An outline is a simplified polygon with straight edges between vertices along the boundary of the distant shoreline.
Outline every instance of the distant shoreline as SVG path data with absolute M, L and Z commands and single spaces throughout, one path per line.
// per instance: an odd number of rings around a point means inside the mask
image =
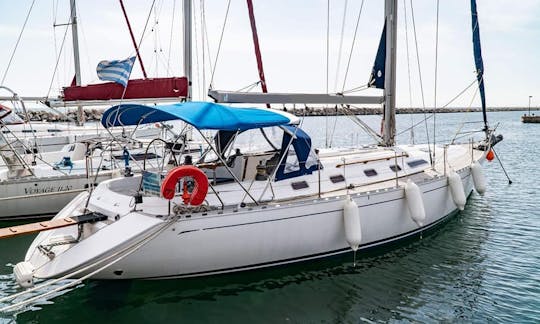
M 52 111 L 40 110 L 27 110 L 31 121 L 39 121 L 62 122 L 72 120 L 76 120 L 76 109 L 70 109 L 65 115 L 61 115 Z M 287 108 L 283 110 L 298 116 L 314 117 L 317 116 L 340 116 L 345 115 L 342 109 L 315 107 L 305 107 L 301 108 Z M 420 108 L 397 108 L 395 113 L 401 114 L 440 113 L 453 113 L 476 112 L 481 112 L 481 108 L 438 108 L 437 109 L 429 108 L 424 109 Z M 382 108 L 357 107 L 348 109 L 353 115 L 382 115 Z M 84 110 L 86 121 L 100 121 L 104 109 L 89 108 Z M 527 112 L 529 108 L 517 107 L 490 107 L 487 112 L 523 111 Z M 540 107 L 530 108 L 531 111 L 540 111 Z

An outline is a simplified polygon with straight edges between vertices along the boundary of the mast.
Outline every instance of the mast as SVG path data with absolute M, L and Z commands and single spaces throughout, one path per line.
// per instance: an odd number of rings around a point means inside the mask
M 397 15 L 397 0 L 385 0 L 385 15 L 386 35 L 386 46 L 385 69 L 384 94 L 385 102 L 384 100 L 383 122 L 383 141 L 385 146 L 393 146 L 395 143 L 395 134 L 396 130 L 395 119 L 395 104 L 396 74 L 396 51 Z
M 186 101 L 191 101 L 192 97 L 192 16 L 192 5 L 191 0 L 183 0 L 183 36 L 184 58 L 184 75 L 187 79 L 188 83 L 187 95 L 186 96 Z
M 75 86 L 81 86 L 81 75 L 80 62 L 79 51 L 78 36 L 77 23 L 76 4 L 76 0 L 70 0 L 71 22 L 72 32 L 73 48 L 74 56 L 75 78 Z M 77 106 L 77 121 L 79 125 L 84 124 L 84 112 L 82 106 Z
M 261 83 L 262 93 L 268 93 L 267 89 L 262 60 L 262 58 L 259 44 L 258 37 L 254 13 L 252 0 L 247 0 L 247 3 L 250 21 L 253 39 L 254 47 L 259 75 L 259 78 Z M 267 108 L 270 108 L 270 104 L 266 103 Z

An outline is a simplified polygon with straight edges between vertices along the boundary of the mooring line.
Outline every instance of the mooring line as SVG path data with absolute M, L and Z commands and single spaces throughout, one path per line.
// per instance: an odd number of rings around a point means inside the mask
M 62 286 L 56 288 L 51 291 L 29 298 L 18 303 L 1 308 L 0 312 L 4 312 L 21 307 L 32 302 L 68 288 L 78 284 L 88 278 L 96 274 L 133 253 L 160 234 L 176 221 L 176 216 L 161 226 L 154 232 L 143 238 L 139 241 L 94 263 L 83 268 L 68 274 L 60 278 L 55 279 L 29 289 L 0 299 L 0 302 L 4 302 L 10 300 L 48 286 L 76 275 L 108 260 L 118 255 L 121 255 L 119 257 L 101 267 L 86 275 Z

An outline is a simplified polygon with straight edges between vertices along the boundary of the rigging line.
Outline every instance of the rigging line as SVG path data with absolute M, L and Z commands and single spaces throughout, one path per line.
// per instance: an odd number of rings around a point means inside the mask
M 356 39 L 357 33 L 364 4 L 364 0 L 362 0 L 356 24 L 350 51 L 346 69 L 342 87 L 341 92 L 342 93 L 343 93 L 348 75 L 349 70 L 353 52 L 354 50 Z
M 56 63 L 54 68 L 53 73 L 49 87 L 49 88 L 45 97 L 45 98 L 49 98 L 50 92 L 51 92 L 54 81 L 58 67 L 60 59 L 61 58 L 64 47 L 65 41 L 66 39 L 69 26 L 69 24 L 67 24 L 65 29 L 64 34 L 61 45 L 60 46 L 60 51 L 57 57 Z M 71 14 L 70 12 L 70 16 L 71 18 Z
M 329 91 L 329 49 L 330 35 L 329 37 L 330 29 L 330 0 L 327 0 L 327 7 L 326 36 L 326 92 L 328 95 Z
M 0 313 L 2 313 L 16 309 L 36 301 L 41 300 L 56 293 L 61 293 L 67 289 L 78 284 L 109 267 L 138 250 L 163 232 L 178 219 L 175 217 L 170 217 L 163 222 L 150 229 L 152 231 L 141 239 L 132 244 L 97 261 L 91 264 L 67 274 L 62 277 L 46 281 L 44 283 L 34 287 L 6 297 L 5 300 L 11 300 L 17 297 L 53 284 L 62 280 L 68 279 L 78 274 L 85 273 L 88 273 L 80 277 L 69 282 L 61 284 L 60 286 L 44 293 L 39 293 L 32 297 L 23 300 L 14 304 L 1 308 Z M 96 269 L 94 268 L 104 263 L 106 261 L 111 261 Z
M 227 6 L 226 12 L 222 29 L 219 42 L 218 44 L 218 48 L 215 59 L 214 63 L 214 67 L 212 71 L 210 83 L 210 88 L 212 88 L 213 84 L 214 77 L 220 52 L 221 47 L 225 29 L 228 18 L 229 11 L 231 2 L 231 0 L 229 0 Z
M 475 78 L 467 87 L 454 97 L 446 104 L 440 107 L 442 108 L 446 108 L 448 106 L 463 94 L 474 85 L 477 81 Z
M 151 14 L 153 10 L 155 4 L 155 0 L 153 0 L 152 4 L 150 8 L 149 13 L 146 20 L 145 25 L 143 30 L 138 44 L 137 46 L 139 49 L 141 45 L 144 38 L 145 33 L 151 16 Z
M 176 4 L 176 0 L 173 1 L 172 16 L 171 28 L 169 42 L 168 54 L 166 70 L 167 70 L 167 76 L 170 76 L 170 62 L 172 47 L 173 33 L 174 29 Z
M 410 0 L 411 13 L 413 29 L 413 33 L 414 37 L 416 53 L 418 71 L 421 94 L 422 103 L 424 119 L 425 124 L 426 136 L 428 147 L 429 154 L 430 158 L 430 164 L 433 165 L 433 161 L 431 151 L 429 132 L 427 122 L 427 116 L 425 111 L 426 107 L 423 86 L 422 77 L 420 65 L 420 60 L 418 44 L 416 28 L 414 14 L 414 10 L 412 0 Z
M 412 126 L 410 127 L 416 127 L 423 123 L 427 122 L 426 121 L 425 119 L 423 119 L 419 121 Z M 397 134 L 396 136 L 403 135 L 401 134 L 408 132 L 406 131 L 410 131 L 410 128 L 407 128 Z M 433 114 L 431 114 L 427 116 L 425 114 L 425 117 L 427 119 L 429 119 L 433 117 Z
M 7 66 L 4 72 L 2 80 L 0 84 L 0 86 L 3 85 L 10 67 L 13 59 L 16 52 L 24 31 L 33 7 L 35 2 L 35 0 L 33 0 L 31 5 L 29 9 L 24 22 L 21 30 L 18 37 L 14 48 L 12 52 Z
M 462 132 L 461 131 L 463 128 L 466 122 L 464 121 L 466 118 L 466 116 L 464 115 L 461 120 L 462 120 L 461 124 L 456 131 L 456 133 L 454 136 L 454 137 L 451 142 L 453 144 L 456 139 L 458 134 Z M 469 101 L 469 105 L 467 108 L 469 111 L 471 107 L 473 102 L 475 99 L 480 87 L 476 87 L 473 95 L 470 102 Z M 473 85 L 478 80 L 474 80 L 462 93 Z M 480 80 L 483 81 L 483 79 Z
M 412 90 L 411 79 L 410 60 L 409 41 L 408 34 L 407 13 L 406 8 L 407 10 L 406 0 L 403 0 L 404 14 L 405 34 L 406 46 L 407 64 L 408 80 L 409 102 L 409 107 L 412 108 Z M 411 126 L 410 131 L 411 129 L 410 139 L 413 146 L 415 142 L 414 137 L 414 127 L 412 127 L 414 123 L 413 116 L 413 114 L 410 114 Z
M 341 31 L 339 48 L 338 53 L 338 59 L 337 63 L 335 79 L 334 86 L 334 90 L 337 91 L 337 86 L 340 67 L 341 62 L 342 50 L 343 40 L 344 36 L 344 32 L 346 17 L 348 2 L 348 0 L 345 0 L 345 2 L 342 21 Z
M 159 27 L 158 12 L 158 8 L 160 5 L 159 2 L 155 8 L 154 7 L 153 14 L 153 24 L 151 30 L 152 33 L 154 37 L 153 36 L 154 50 L 153 48 L 154 54 L 154 59 L 155 69 L 154 73 L 157 75 L 159 74 L 158 69 L 158 56 L 159 30 L 158 32 Z
M 206 23 L 206 15 L 205 4 L 204 0 L 202 0 L 203 2 L 203 7 L 204 27 L 204 39 L 206 42 L 207 53 L 207 57 L 209 64 L 210 70 L 213 70 L 212 60 L 211 59 L 212 55 L 211 54 L 211 49 L 208 34 L 208 29 Z
M 453 144 L 456 139 L 458 134 L 462 132 L 461 131 L 463 128 L 465 124 L 464 120 L 466 119 L 465 114 L 462 118 L 462 120 L 461 124 L 458 128 L 455 135 L 451 142 Z M 473 95 L 469 104 L 468 108 L 470 111 L 470 109 L 475 98 L 479 90 L 479 87 L 476 87 Z M 471 87 L 477 80 L 474 80 L 473 82 L 467 89 Z M 462 92 L 464 92 L 463 90 Z
M 337 111 L 337 106 L 334 108 L 336 109 L 336 113 L 334 117 L 334 125 L 333 125 L 331 134 L 329 140 L 330 140 L 329 147 L 332 147 L 333 143 L 333 140 L 337 123 L 338 116 Z
M 200 0 L 199 7 L 200 5 L 200 12 L 201 36 L 202 68 L 202 78 L 198 81 L 201 83 L 202 93 L 204 97 L 205 88 L 206 88 L 205 82 L 206 70 L 205 51 L 206 53 L 205 44 L 205 26 L 204 5 L 204 0 Z
M 193 17 L 193 27 L 194 37 L 195 41 L 191 43 L 194 43 L 195 51 L 195 75 L 196 75 L 198 79 L 200 75 L 199 62 L 199 51 L 197 39 L 198 39 L 197 18 L 197 16 L 194 12 Z M 204 90 L 199 81 L 198 87 L 199 97 L 201 100 L 204 96 Z
M 53 23 L 53 39 L 54 43 L 55 57 L 59 56 L 58 51 L 58 47 L 55 29 L 57 17 L 58 9 L 58 5 L 59 1 L 56 1 L 56 7 L 53 1 L 53 18 L 54 16 Z M 61 84 L 59 78 L 57 78 L 57 87 L 60 88 L 61 86 Z
M 261 83 L 261 81 L 259 80 L 242 88 L 238 90 L 235 91 L 237 92 L 249 92 L 255 87 Z
M 437 96 L 437 90 L 438 58 L 438 54 L 439 32 L 439 7 L 441 1 L 437 0 L 436 11 L 436 29 L 435 52 L 435 59 L 434 82 L 434 106 L 433 129 L 433 159 L 435 162 L 436 144 L 436 118 Z
M 346 94 L 350 93 L 363 91 L 369 89 L 369 85 L 367 84 L 364 85 L 356 87 L 346 90 L 342 91 L 341 94 Z
M 326 29 L 326 92 L 328 95 L 329 91 L 329 44 L 330 40 L 329 36 L 330 26 L 330 0 L 327 0 L 327 19 L 326 24 L 327 22 Z M 329 115 L 325 114 L 325 147 L 328 147 L 328 116 Z
M 475 78 L 468 86 L 457 95 L 453 98 L 447 103 L 440 108 L 445 108 L 447 107 L 458 98 L 462 95 L 476 83 L 477 81 Z M 414 128 L 424 122 L 424 120 L 422 120 L 405 129 L 397 134 L 396 136 L 402 135 L 404 133 L 410 130 L 410 128 Z M 474 95 L 473 100 L 475 98 L 476 94 L 478 91 L 477 87 Z M 432 113 L 426 118 L 430 119 L 429 118 L 433 117 L 433 113 Z M 468 108 L 470 108 L 472 104 L 472 102 L 471 101 Z
M 377 143 L 381 143 L 382 138 L 379 134 L 370 127 L 361 119 L 352 112 L 349 108 L 343 106 L 343 110 L 346 116 L 350 119 L 356 124 L 367 134 L 373 138 Z

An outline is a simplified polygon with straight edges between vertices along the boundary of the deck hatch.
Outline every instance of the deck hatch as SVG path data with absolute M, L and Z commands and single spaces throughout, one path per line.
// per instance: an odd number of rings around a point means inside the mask
M 308 183 L 305 181 L 300 181 L 296 182 L 291 182 L 291 185 L 294 190 L 304 189 L 309 187 Z
M 329 177 L 331 182 L 334 183 L 344 182 L 345 180 L 344 176 L 340 174 L 338 175 L 334 175 Z
M 426 160 L 422 159 L 418 159 L 416 160 L 408 161 L 407 164 L 408 166 L 412 168 L 412 167 L 416 167 L 421 165 L 429 163 Z
M 367 169 L 363 171 L 366 176 L 370 177 L 377 176 L 378 174 L 376 170 L 374 169 Z

